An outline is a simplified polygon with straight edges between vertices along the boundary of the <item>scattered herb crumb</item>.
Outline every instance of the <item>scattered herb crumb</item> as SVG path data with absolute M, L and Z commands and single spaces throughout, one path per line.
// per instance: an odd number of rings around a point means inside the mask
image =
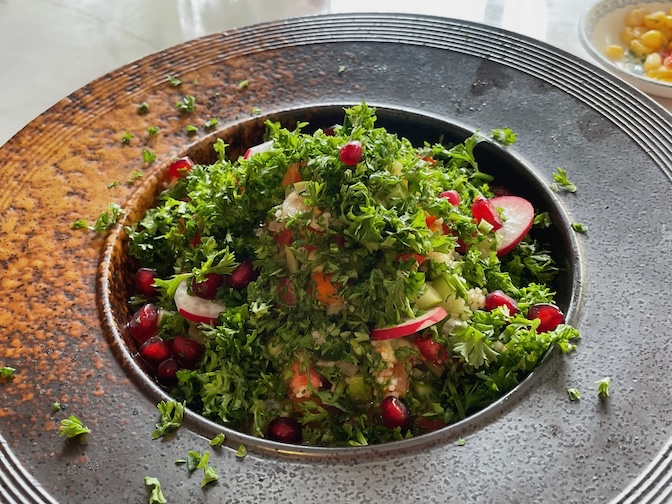
M 67 418 L 61 420 L 60 433 L 60 437 L 74 438 L 83 434 L 86 434 L 91 432 L 89 428 L 88 428 L 82 424 L 81 420 L 74 415 L 71 415 Z
M 346 68 L 345 65 L 339 65 L 338 68 L 338 74 L 340 74 L 344 73 Z
M 146 102 L 141 102 L 136 108 L 137 113 L 141 115 L 149 112 L 149 104 Z
M 498 142 L 504 146 L 509 146 L 516 142 L 517 138 L 517 134 L 508 128 L 502 128 L 500 129 L 493 129 L 490 135 L 494 140 Z
M 225 433 L 221 433 L 216 436 L 210 441 L 210 445 L 214 447 L 215 446 L 221 446 L 225 440 Z
M 138 180 L 143 177 L 143 173 L 137 170 L 133 170 L 130 177 L 126 182 L 127 185 L 131 186 Z
M 176 465 L 180 465 L 187 464 L 188 461 L 185 459 L 178 459 L 173 463 Z
M 53 412 L 57 412 L 61 410 L 61 406 L 60 402 L 56 402 L 52 403 L 52 408 Z
M 156 159 L 156 154 L 152 151 L 150 149 L 144 148 L 143 149 L 142 153 L 143 161 L 148 164 L 152 164 Z
M 577 223 L 572 223 L 572 225 L 571 226 L 574 231 L 581 233 L 585 233 L 589 230 L 588 229 L 584 224 L 576 222 Z
M 117 203 L 109 203 L 107 209 L 100 214 L 93 225 L 89 225 L 85 219 L 81 219 L 74 221 L 71 225 L 71 229 L 87 229 L 101 233 L 106 231 L 117 222 L 118 218 L 124 214 L 123 210 Z
M 119 185 L 119 181 L 113 181 L 106 184 L 106 188 L 109 189 L 116 187 Z
M 15 376 L 16 369 L 12 367 L 7 366 L 4 366 L 0 367 L 0 378 L 13 379 Z
M 577 190 L 576 186 L 568 179 L 566 171 L 562 168 L 558 167 L 555 173 L 553 173 L 553 177 L 554 183 L 551 184 L 551 189 L 555 192 L 560 192 L 561 188 L 568 192 L 573 193 Z
M 262 111 L 261 109 L 257 107 L 253 107 L 251 111 L 251 115 L 259 115 L 263 112 Z
M 596 382 L 597 386 L 598 395 L 602 398 L 608 397 L 610 393 L 610 389 L 611 381 L 610 377 L 605 377 L 600 380 Z
M 168 432 L 176 429 L 180 427 L 183 418 L 185 405 L 174 401 L 163 401 L 157 404 L 157 407 L 160 413 L 160 419 L 158 424 L 156 424 L 156 428 L 152 433 L 152 439 L 157 439 L 163 436 Z
M 542 212 L 536 215 L 535 215 L 533 223 L 536 226 L 543 228 L 548 228 L 552 225 L 552 221 L 548 213 L 549 212 Z
M 185 113 L 192 113 L 195 109 L 196 99 L 193 95 L 188 95 L 183 97 L 180 101 L 176 102 L 176 107 L 180 112 Z
M 575 401 L 580 399 L 581 395 L 580 391 L 576 388 L 568 388 L 567 391 L 570 401 Z
M 218 480 L 218 476 L 214 467 L 209 464 L 210 451 L 205 451 L 202 455 L 196 451 L 189 451 L 187 460 L 186 460 L 188 472 L 192 472 L 198 469 L 203 469 L 204 471 L 203 477 L 201 483 L 201 488 L 212 482 Z
M 240 445 L 237 450 L 235 455 L 236 455 L 237 458 L 244 458 L 247 454 L 247 449 L 244 445 Z
M 189 135 L 194 135 L 196 132 L 197 134 L 198 128 L 194 125 L 190 125 L 192 124 L 185 126 L 185 132 Z
M 170 86 L 173 87 L 177 87 L 181 85 L 183 83 L 182 82 L 179 78 L 172 76 L 168 75 L 167 78 L 167 80 Z
M 152 125 L 147 128 L 147 132 L 149 136 L 154 136 L 158 134 L 159 130 L 160 129 L 156 126 Z
M 204 125 L 205 130 L 213 128 L 218 125 L 218 119 L 214 118 L 209 119 Z
M 148 503 L 151 504 L 167 504 L 167 501 L 164 496 L 162 492 L 161 485 L 158 479 L 154 477 L 146 476 L 144 478 L 144 482 L 146 486 L 150 492 Z
M 134 136 L 133 134 L 127 131 L 122 135 L 121 140 L 120 140 L 123 145 L 129 145 Z
M 88 229 L 89 227 L 88 223 L 87 223 L 86 219 L 79 219 L 74 221 L 73 221 L 71 225 L 71 229 Z
M 466 440 L 462 438 L 458 438 L 458 439 L 455 444 L 458 446 L 463 446 L 467 444 L 467 442 Z
M 238 86 L 240 89 L 244 89 L 248 87 L 249 85 L 249 81 L 246 79 L 241 81 Z
M 204 473 L 203 477 L 201 481 L 201 488 L 212 482 L 218 481 L 218 475 L 214 467 L 208 464 L 204 469 Z

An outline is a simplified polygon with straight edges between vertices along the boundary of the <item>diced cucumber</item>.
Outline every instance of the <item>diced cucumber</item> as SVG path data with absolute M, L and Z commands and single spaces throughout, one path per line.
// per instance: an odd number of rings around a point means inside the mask
M 436 306 L 443 301 L 444 298 L 437 291 L 430 283 L 426 283 L 424 292 L 417 300 L 415 304 L 419 309 L 423 310 L 427 310 Z
M 348 392 L 352 400 L 357 403 L 370 403 L 373 399 L 372 387 L 366 383 L 365 378 L 362 374 L 356 374 L 348 378 L 347 382 L 348 384 Z
M 454 293 L 453 289 L 448 281 L 446 273 L 431 281 L 431 284 L 440 297 L 442 301 L 448 298 L 449 295 Z

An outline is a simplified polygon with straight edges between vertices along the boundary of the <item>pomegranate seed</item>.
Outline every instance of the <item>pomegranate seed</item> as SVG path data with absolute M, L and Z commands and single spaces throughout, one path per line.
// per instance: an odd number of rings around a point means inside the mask
M 176 373 L 179 368 L 179 366 L 176 360 L 172 358 L 169 358 L 162 361 L 158 366 L 156 374 L 157 379 L 159 383 L 165 386 L 172 386 L 176 384 L 178 380 L 177 381 Z
M 437 366 L 442 366 L 447 361 L 448 357 L 445 349 L 441 344 L 437 342 L 430 336 L 417 337 L 414 341 L 422 358 Z
M 224 284 L 224 276 L 214 273 L 209 273 L 204 275 L 204 280 L 198 283 L 195 278 L 192 281 L 192 292 L 194 295 L 204 299 L 212 300 L 216 297 L 218 289 Z
M 169 358 L 171 353 L 170 348 L 167 342 L 160 338 L 155 336 L 147 340 L 141 347 L 139 351 L 140 356 L 152 365 L 157 366 L 163 361 Z
M 503 224 L 501 217 L 492 203 L 487 199 L 481 197 L 477 197 L 473 200 L 472 207 L 472 216 L 479 222 L 483 220 L 489 223 L 494 231 L 495 231 L 501 228 Z
M 157 307 L 152 303 L 148 303 L 143 306 L 136 312 L 128 323 L 127 328 L 129 332 L 138 345 L 142 344 L 150 338 L 154 336 L 158 333 L 159 311 Z
M 135 279 L 135 286 L 137 291 L 142 295 L 146 297 L 156 297 L 158 293 L 156 289 L 153 285 L 154 281 L 158 276 L 157 272 L 155 270 L 148 268 L 141 268 L 136 272 Z
M 381 416 L 383 424 L 390 429 L 401 427 L 403 431 L 410 426 L 411 418 L 408 408 L 402 399 L 392 396 L 388 396 L 381 402 Z
M 277 417 L 269 423 L 266 434 L 269 439 L 284 443 L 296 444 L 300 443 L 302 436 L 302 429 L 300 424 L 296 419 L 289 417 Z
M 459 192 L 455 190 L 448 190 L 439 194 L 439 197 L 445 199 L 453 206 L 458 206 L 461 200 Z
M 360 160 L 362 156 L 362 145 L 360 141 L 355 140 L 347 143 L 340 149 L 339 155 L 340 159 L 345 165 L 350 166 L 355 166 Z
M 495 290 L 488 293 L 485 297 L 485 307 L 487 311 L 492 311 L 496 308 L 502 306 L 507 306 L 510 316 L 518 312 L 517 302 L 512 298 L 500 290 Z
M 235 289 L 243 289 L 258 276 L 258 272 L 254 270 L 252 263 L 249 259 L 244 259 L 239 265 L 231 274 L 225 277 L 225 281 L 228 286 Z
M 176 335 L 171 342 L 171 346 L 172 354 L 179 364 L 188 369 L 195 369 L 200 361 L 203 354 L 203 345 L 182 335 Z
M 194 162 L 188 157 L 183 157 L 173 162 L 169 167 L 168 173 L 170 177 L 175 178 L 184 178 L 194 166 Z
M 531 320 L 539 319 L 541 322 L 537 329 L 537 332 L 545 332 L 554 330 L 559 325 L 564 322 L 564 315 L 558 307 L 549 303 L 540 303 L 531 306 L 527 312 L 527 318 Z

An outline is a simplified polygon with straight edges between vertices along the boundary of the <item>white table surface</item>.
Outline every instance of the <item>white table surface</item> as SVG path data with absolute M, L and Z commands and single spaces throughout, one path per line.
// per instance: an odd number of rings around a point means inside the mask
M 52 105 L 89 82 L 115 69 L 152 53 L 197 37 L 246 25 L 298 16 L 350 12 L 395 12 L 429 14 L 479 22 L 517 32 L 552 44 L 585 59 L 591 59 L 578 40 L 578 23 L 581 13 L 593 0 L 0 0 L 0 146 Z M 659 99 L 661 104 L 672 112 L 672 100 Z

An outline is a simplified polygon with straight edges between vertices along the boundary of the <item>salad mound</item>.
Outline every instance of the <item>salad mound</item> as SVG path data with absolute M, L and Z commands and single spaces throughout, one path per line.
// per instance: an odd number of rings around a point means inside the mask
M 130 255 L 139 261 L 135 294 L 131 299 L 138 309 L 126 326 L 141 358 L 154 370 L 156 380 L 176 398 L 205 417 L 242 432 L 286 443 L 328 446 L 359 446 L 402 439 L 442 428 L 484 408 L 520 383 L 554 346 L 569 352 L 578 334 L 554 303 L 553 281 L 559 271 L 546 247 L 529 235 L 530 228 L 549 225 L 548 215 L 536 212 L 527 200 L 491 185 L 493 178 L 479 168 L 473 150 L 484 137 L 477 133 L 457 145 L 428 144 L 418 147 L 376 125 L 375 109 L 363 104 L 346 109 L 343 124 L 304 134 L 305 122 L 292 131 L 267 121 L 267 141 L 235 160 L 226 159 L 226 145 L 220 140 L 214 145 L 220 159 L 211 165 L 198 165 L 185 158 L 174 162 L 169 171 L 167 187 L 138 223 L 127 228 Z

